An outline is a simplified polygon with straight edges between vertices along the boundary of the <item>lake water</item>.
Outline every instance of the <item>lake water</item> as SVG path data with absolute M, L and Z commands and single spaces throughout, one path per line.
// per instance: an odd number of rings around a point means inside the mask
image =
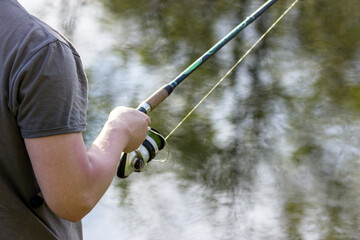
M 170 156 L 166 163 L 151 163 L 143 173 L 135 173 L 125 180 L 116 179 L 97 206 L 83 221 L 85 240 L 98 240 L 129 239 L 142 240 L 263 239 L 360 239 L 360 104 L 360 5 L 357 0 L 308 0 L 299 2 L 276 27 L 168 140 Z M 157 89 L 170 81 L 264 2 L 259 0 L 172 1 L 150 0 L 56 0 L 20 0 L 25 8 L 63 33 L 70 39 L 81 54 L 89 80 L 88 130 L 83 135 L 89 145 L 100 130 L 110 110 L 118 104 L 135 107 Z M 168 99 L 151 114 L 152 125 L 166 136 L 179 122 L 289 6 L 293 1 L 279 1 L 253 24 L 232 41 L 181 84 Z

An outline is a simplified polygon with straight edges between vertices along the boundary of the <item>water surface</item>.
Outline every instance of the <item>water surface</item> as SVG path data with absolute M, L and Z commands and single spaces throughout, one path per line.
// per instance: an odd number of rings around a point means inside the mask
M 150 164 L 144 173 L 131 175 L 127 180 L 115 180 L 102 200 L 84 220 L 84 235 L 86 240 L 106 239 L 180 239 L 360 239 L 360 166 L 359 162 L 360 102 L 359 60 L 360 54 L 360 6 L 356 0 L 309 0 L 300 2 L 186 122 L 169 138 L 170 158 L 166 163 Z M 90 83 L 88 119 L 88 129 L 84 136 L 88 145 L 100 130 L 109 111 L 117 105 L 136 106 L 158 88 L 171 80 L 264 2 L 259 0 L 172 1 L 150 0 L 55 1 L 39 0 L 29 2 L 22 0 L 23 4 L 34 14 L 63 32 L 74 44 L 82 56 Z M 171 97 L 151 114 L 153 126 L 166 135 L 266 30 L 289 5 L 292 1 L 279 1 L 259 19 L 206 63 L 177 88 Z

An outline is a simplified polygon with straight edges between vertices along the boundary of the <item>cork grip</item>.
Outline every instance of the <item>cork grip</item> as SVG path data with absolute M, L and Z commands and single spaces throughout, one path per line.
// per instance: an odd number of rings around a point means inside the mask
M 154 93 L 147 99 L 144 101 L 146 102 L 150 105 L 152 110 L 154 109 L 161 103 L 170 95 L 168 91 L 167 91 L 165 87 L 167 86 L 166 84 L 166 86 L 161 88 Z

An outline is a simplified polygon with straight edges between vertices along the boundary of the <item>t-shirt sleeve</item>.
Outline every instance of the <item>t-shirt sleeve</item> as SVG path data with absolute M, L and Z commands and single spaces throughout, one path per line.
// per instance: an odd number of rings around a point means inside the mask
M 31 138 L 48 136 L 60 134 L 84 131 L 86 126 L 87 96 L 87 81 L 80 58 L 70 46 L 60 41 L 55 41 L 39 49 L 26 63 L 21 69 L 17 77 L 15 88 L 17 99 L 17 122 L 23 138 Z

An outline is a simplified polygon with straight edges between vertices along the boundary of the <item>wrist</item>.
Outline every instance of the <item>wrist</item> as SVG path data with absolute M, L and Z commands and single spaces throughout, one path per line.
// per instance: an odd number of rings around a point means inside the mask
M 106 131 L 110 141 L 114 142 L 119 148 L 121 145 L 121 149 L 124 149 L 128 143 L 129 142 L 131 133 L 129 128 L 124 122 L 116 120 L 109 120 L 105 123 L 104 130 Z

